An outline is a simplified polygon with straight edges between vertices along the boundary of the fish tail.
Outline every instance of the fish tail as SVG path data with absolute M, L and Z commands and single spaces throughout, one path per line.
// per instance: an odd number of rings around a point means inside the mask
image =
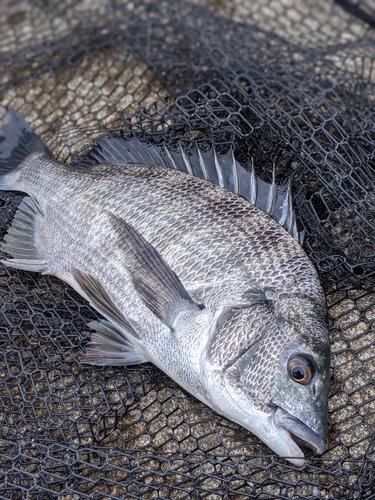
M 9 109 L 3 117 L 3 125 L 0 131 L 0 190 L 10 190 L 15 189 L 14 178 L 14 173 L 26 158 L 31 154 L 37 152 L 47 153 L 50 157 L 50 152 L 37 135 L 23 118 L 13 109 Z

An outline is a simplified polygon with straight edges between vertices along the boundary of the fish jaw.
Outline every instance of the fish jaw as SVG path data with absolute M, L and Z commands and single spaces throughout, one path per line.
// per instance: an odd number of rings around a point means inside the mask
M 298 467 L 304 466 L 305 462 L 303 452 L 294 440 L 288 430 L 278 425 L 275 416 L 277 412 L 277 408 L 264 409 L 259 409 L 255 407 L 251 408 L 248 405 L 245 413 L 241 407 L 239 407 L 237 402 L 232 399 L 232 408 L 227 416 L 249 430 L 262 440 L 267 446 L 281 457 Z
M 282 428 L 294 436 L 298 438 L 309 447 L 313 449 L 316 453 L 321 454 L 325 452 L 325 440 L 323 439 L 315 432 L 300 420 L 281 408 L 277 406 L 274 415 L 274 420 L 275 424 L 278 428 Z
M 245 397 L 242 391 L 233 386 L 233 381 L 218 372 L 209 374 L 205 369 L 204 380 L 206 389 L 210 396 L 208 404 L 219 413 L 250 431 L 263 441 L 274 452 L 295 466 L 302 468 L 305 464 L 304 454 L 294 438 L 295 436 L 306 446 L 321 454 L 325 449 L 325 441 L 301 421 L 279 407 L 271 404 L 261 407 L 252 403 L 249 399 Z

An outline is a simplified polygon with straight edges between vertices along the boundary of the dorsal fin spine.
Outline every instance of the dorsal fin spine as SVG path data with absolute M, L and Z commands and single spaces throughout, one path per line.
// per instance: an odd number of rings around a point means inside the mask
M 203 161 L 202 153 L 200 149 L 201 148 L 197 148 L 199 158 L 199 162 L 201 170 L 204 176 L 205 181 L 206 180 L 209 180 L 208 172 L 207 171 L 204 160 Z
M 213 149 L 214 158 L 215 166 L 218 178 L 219 186 L 221 187 L 225 187 L 222 171 L 220 163 L 215 149 Z
M 233 182 L 234 190 L 235 194 L 239 194 L 240 190 L 239 182 L 238 167 L 238 163 L 235 159 L 234 154 L 232 149 L 231 147 L 230 151 L 232 163 L 233 175 Z
M 193 172 L 193 170 L 189 159 L 185 151 L 184 150 L 180 144 L 180 151 L 186 166 L 188 174 L 194 175 Z

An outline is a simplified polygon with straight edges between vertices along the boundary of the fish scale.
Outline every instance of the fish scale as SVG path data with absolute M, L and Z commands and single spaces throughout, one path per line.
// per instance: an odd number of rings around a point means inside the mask
M 297 465 L 303 465 L 303 453 L 296 443 L 299 438 L 320 454 L 324 449 L 329 381 L 329 344 L 324 297 L 315 270 L 295 238 L 267 213 L 230 190 L 184 172 L 214 172 L 203 163 L 214 158 L 215 178 L 225 180 L 228 187 L 239 191 L 238 178 L 245 180 L 251 197 L 257 199 L 255 185 L 260 186 L 260 205 L 294 228 L 289 192 L 279 193 L 274 183 L 268 187 L 240 166 L 231 153 L 223 162 L 215 152 L 173 155 L 173 170 L 161 165 L 132 162 L 119 164 L 91 164 L 78 168 L 57 163 L 40 140 L 18 114 L 11 110 L 6 114 L 2 131 L 3 144 L 16 144 L 8 158 L 0 157 L 0 188 L 22 191 L 30 195 L 22 201 L 2 249 L 14 258 L 2 261 L 7 266 L 52 274 L 67 282 L 107 319 L 89 324 L 96 331 L 81 361 L 101 365 L 153 362 L 191 393 L 223 415 L 253 431 L 275 451 Z M 135 141 L 131 149 L 133 157 L 163 158 L 159 155 L 144 155 L 143 146 Z M 101 156 L 111 155 L 114 147 L 111 141 L 111 151 L 106 153 L 106 144 L 101 145 Z M 116 147 L 116 157 L 127 154 L 119 142 Z M 285 208 L 275 207 L 276 198 Z

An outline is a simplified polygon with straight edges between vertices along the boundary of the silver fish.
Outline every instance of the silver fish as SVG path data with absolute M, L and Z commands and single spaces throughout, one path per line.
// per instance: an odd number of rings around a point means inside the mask
M 69 284 L 107 319 L 89 323 L 94 332 L 83 362 L 101 365 L 114 364 L 122 365 L 152 362 L 188 391 L 219 413 L 253 432 L 278 454 L 298 466 L 304 465 L 304 455 L 297 443 L 301 443 L 321 454 L 325 448 L 329 378 L 329 339 L 326 318 L 325 298 L 315 270 L 300 245 L 290 198 L 290 189 L 283 190 L 261 181 L 238 164 L 230 151 L 222 156 L 195 148 L 190 155 L 183 151 L 173 153 L 165 148 L 146 147 L 135 141 L 126 141 L 120 138 L 104 141 L 77 165 L 71 166 L 58 163 L 25 121 L 12 109 L 4 117 L 0 146 L 0 189 L 20 191 L 29 194 L 21 203 L 1 249 L 14 258 L 1 261 L 7 266 L 56 276 Z

